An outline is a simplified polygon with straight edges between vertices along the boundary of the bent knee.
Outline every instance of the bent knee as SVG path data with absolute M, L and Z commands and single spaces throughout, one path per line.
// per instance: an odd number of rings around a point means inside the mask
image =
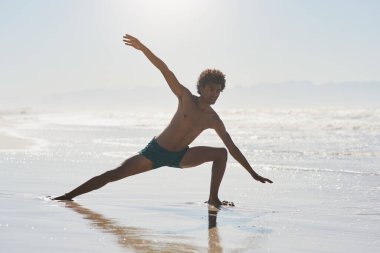
M 218 148 L 218 158 L 222 160 L 225 160 L 226 161 L 228 156 L 228 152 L 226 148 Z

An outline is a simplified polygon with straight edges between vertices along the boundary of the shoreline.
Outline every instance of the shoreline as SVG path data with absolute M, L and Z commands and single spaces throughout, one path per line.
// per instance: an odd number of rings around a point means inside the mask
M 9 133 L 7 130 L 11 125 L 10 123 L 6 121 L 0 116 L 0 149 L 1 151 L 6 150 L 20 150 L 27 149 L 35 145 L 34 141 L 26 137 L 17 136 Z
M 27 149 L 31 147 L 35 144 L 34 141 L 30 140 L 31 139 L 15 136 L 11 135 L 5 132 L 0 131 L 0 150 L 18 150 Z

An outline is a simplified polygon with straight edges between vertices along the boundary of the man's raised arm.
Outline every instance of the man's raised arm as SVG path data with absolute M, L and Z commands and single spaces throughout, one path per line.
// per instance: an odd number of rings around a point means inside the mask
M 181 85 L 173 73 L 167 66 L 163 61 L 156 56 L 144 45 L 136 38 L 128 34 L 126 34 L 123 38 L 123 40 L 126 45 L 131 46 L 138 50 L 142 51 L 144 54 L 150 61 L 154 66 L 158 68 L 163 75 L 165 79 L 172 91 L 178 98 L 182 97 L 183 94 L 186 89 L 183 85 Z

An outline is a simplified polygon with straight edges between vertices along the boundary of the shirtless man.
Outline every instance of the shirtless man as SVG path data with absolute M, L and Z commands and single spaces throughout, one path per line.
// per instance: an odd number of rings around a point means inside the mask
M 223 73 L 217 70 L 212 69 L 208 69 L 202 72 L 199 78 L 197 87 L 200 96 L 195 96 L 185 87 L 180 83 L 165 63 L 156 56 L 144 45 L 136 38 L 127 34 L 122 38 L 125 44 L 143 52 L 152 64 L 160 70 L 170 88 L 178 99 L 178 108 L 170 123 L 163 132 L 156 137 L 142 150 L 138 154 L 127 159 L 122 165 L 115 169 L 106 172 L 89 180 L 73 190 L 61 196 L 54 198 L 54 200 L 70 200 L 79 195 L 98 189 L 111 182 L 115 181 L 160 167 L 165 166 L 184 168 L 194 167 L 207 162 L 213 162 L 209 199 L 208 203 L 217 207 L 223 204 L 219 199 L 218 195 L 219 187 L 223 177 L 226 168 L 227 156 L 227 149 L 234 159 L 235 159 L 243 166 L 254 179 L 262 183 L 272 183 L 272 181 L 257 174 L 252 168 L 242 153 L 234 143 L 226 129 L 222 121 L 211 106 L 215 103 L 225 86 L 225 77 Z M 206 129 L 214 129 L 227 148 L 219 148 L 202 146 L 194 147 L 188 147 L 199 134 Z

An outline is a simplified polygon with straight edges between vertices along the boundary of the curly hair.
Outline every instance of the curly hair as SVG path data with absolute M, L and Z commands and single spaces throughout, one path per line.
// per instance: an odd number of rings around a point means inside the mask
M 198 79 L 197 87 L 197 91 L 199 95 L 200 93 L 200 89 L 201 85 L 203 87 L 209 83 L 213 83 L 220 84 L 221 86 L 221 91 L 223 91 L 225 87 L 225 81 L 226 83 L 225 76 L 221 71 L 214 69 L 207 69 L 203 71 L 202 71 Z

